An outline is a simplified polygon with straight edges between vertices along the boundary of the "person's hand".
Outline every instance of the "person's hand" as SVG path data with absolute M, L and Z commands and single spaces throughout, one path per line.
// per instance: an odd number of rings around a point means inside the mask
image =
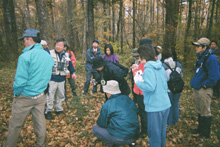
M 130 67 L 133 69 L 138 69 L 138 65 L 136 64 L 134 64 Z
M 134 82 L 137 83 L 135 82 L 139 81 L 143 82 L 144 81 L 142 76 L 137 74 L 137 75 L 134 76 Z
M 77 77 L 77 75 L 76 74 L 72 74 L 72 77 L 75 81 Z

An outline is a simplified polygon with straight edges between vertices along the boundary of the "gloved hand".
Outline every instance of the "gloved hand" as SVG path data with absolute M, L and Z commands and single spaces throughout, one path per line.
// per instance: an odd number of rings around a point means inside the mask
M 136 83 L 138 81 L 144 82 L 142 75 L 136 74 L 134 77 L 134 82 Z

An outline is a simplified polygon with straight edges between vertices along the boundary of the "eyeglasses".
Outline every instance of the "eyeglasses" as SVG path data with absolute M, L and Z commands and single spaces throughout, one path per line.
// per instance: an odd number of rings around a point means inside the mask
M 25 38 L 27 39 L 23 39 L 23 43 L 25 43 L 26 40 L 29 40 L 29 37 Z

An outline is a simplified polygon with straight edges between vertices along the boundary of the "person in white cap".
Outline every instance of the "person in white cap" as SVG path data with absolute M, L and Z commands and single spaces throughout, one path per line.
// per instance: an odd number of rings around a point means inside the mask
M 98 124 L 93 127 L 93 134 L 96 136 L 108 146 L 116 146 L 128 144 L 135 142 L 139 135 L 139 127 L 138 114 L 138 110 L 135 104 L 132 99 L 125 95 L 121 95 L 121 91 L 120 91 L 118 82 L 114 80 L 111 80 L 106 82 L 108 83 L 104 87 L 103 85 L 103 90 L 106 94 L 108 98 L 108 99 L 103 105 L 97 123 Z
M 157 50 L 159 53 L 157 56 L 158 60 L 161 60 L 162 58 L 162 47 L 161 46 L 157 46 Z
M 41 40 L 41 42 L 40 42 L 44 50 L 48 52 L 50 55 L 50 52 L 48 48 L 47 43 L 45 40 Z

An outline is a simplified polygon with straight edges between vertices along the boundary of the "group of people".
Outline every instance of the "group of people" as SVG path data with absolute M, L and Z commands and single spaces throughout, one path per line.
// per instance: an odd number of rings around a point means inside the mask
M 105 93 L 106 102 L 103 105 L 96 124 L 93 128 L 93 134 L 96 136 L 108 146 L 122 146 L 126 144 L 132 145 L 140 137 L 149 137 L 149 144 L 153 147 L 165 147 L 166 141 L 167 124 L 172 125 L 176 124 L 179 120 L 179 100 L 183 85 L 183 81 L 176 81 L 174 77 L 180 80 L 183 75 L 183 69 L 181 63 L 177 58 L 172 49 L 168 49 L 162 50 L 161 46 L 154 47 L 151 39 L 145 38 L 140 40 L 138 48 L 133 49 L 131 55 L 135 58 L 130 67 L 129 78 L 131 79 L 132 87 L 133 101 L 129 96 L 130 92 L 130 88 L 125 78 L 127 74 L 126 68 L 119 63 L 118 55 L 114 54 L 114 50 L 111 44 L 106 44 L 104 48 L 104 56 L 99 47 L 100 41 L 94 38 L 92 47 L 87 50 L 85 67 L 86 71 L 86 81 L 84 87 L 84 95 L 87 95 L 90 83 L 93 87 L 92 93 L 97 94 L 97 85 L 100 85 L 100 91 Z M 62 38 L 55 40 L 55 49 L 49 50 L 46 41 L 40 39 L 40 34 L 37 30 L 31 29 L 27 29 L 19 40 L 24 42 L 25 48 L 19 57 L 15 79 L 13 86 L 14 90 L 13 93 L 14 97 L 12 105 L 12 116 L 9 125 L 7 140 L 3 146 L 6 147 L 16 147 L 19 134 L 26 117 L 31 113 L 34 126 L 34 131 L 37 137 L 35 146 L 45 146 L 46 126 L 45 118 L 49 120 L 55 119 L 52 116 L 53 104 L 56 115 L 63 113 L 62 103 L 66 97 L 65 82 L 67 77 L 71 87 L 73 96 L 77 95 L 75 86 L 76 72 L 75 68 L 76 62 L 75 55 L 69 49 L 68 43 Z M 212 96 L 218 97 L 219 82 L 220 76 L 219 69 L 220 53 L 215 42 L 211 41 L 207 38 L 201 38 L 192 44 L 196 47 L 197 60 L 195 66 L 195 74 L 191 82 L 195 103 L 195 109 L 198 114 L 198 128 L 193 130 L 192 133 L 199 133 L 199 139 L 210 138 L 211 114 L 210 108 Z M 141 125 L 139 124 L 138 115 L 140 115 Z M 53 103 L 55 96 L 55 105 Z M 213 89 L 217 91 L 213 93 Z M 91 80 L 92 75 L 94 80 Z

